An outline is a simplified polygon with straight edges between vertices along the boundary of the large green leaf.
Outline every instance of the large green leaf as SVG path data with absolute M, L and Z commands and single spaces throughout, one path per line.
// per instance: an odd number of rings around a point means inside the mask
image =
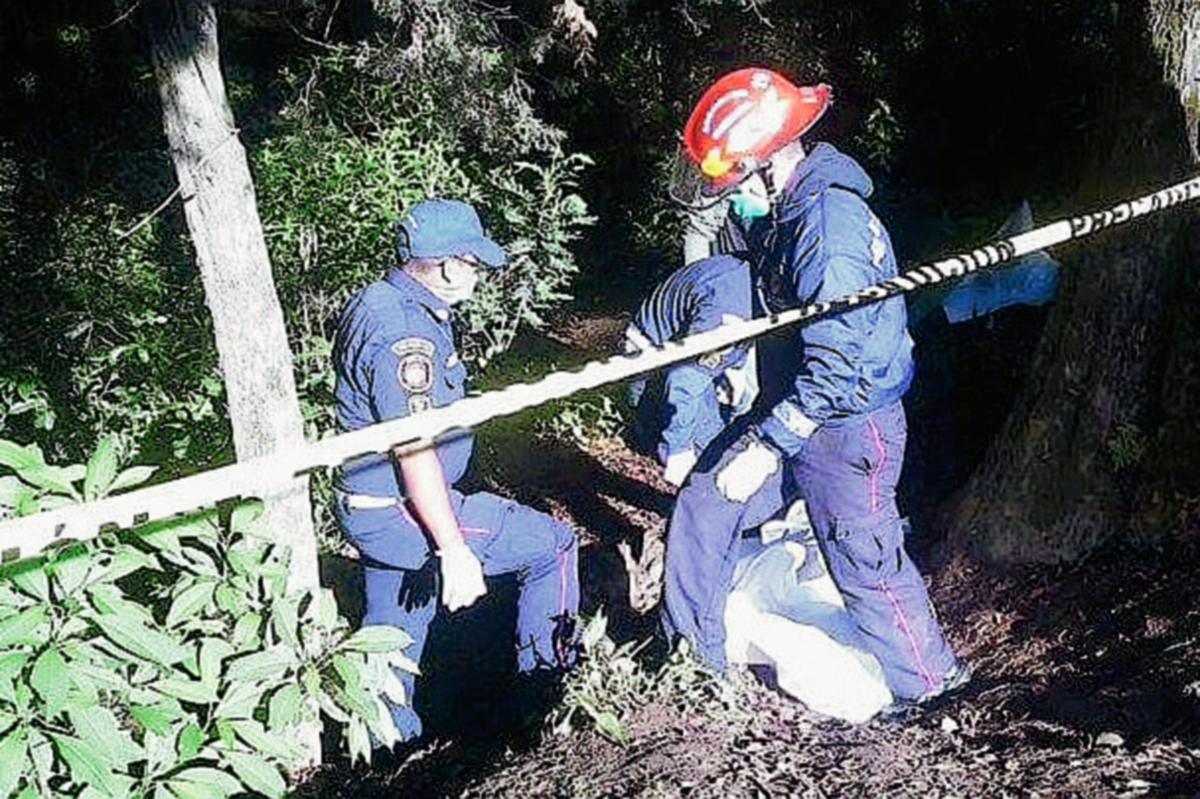
M 344 641 L 338 648 L 366 652 L 388 652 L 405 648 L 412 643 L 413 638 L 401 629 L 386 625 L 370 625 L 360 629 Z
M 41 601 L 46 602 L 50 600 L 49 581 L 44 569 L 38 561 L 30 561 L 26 567 L 19 566 L 13 570 L 9 576 L 11 582 L 21 590 Z
M 116 436 L 111 434 L 99 442 L 87 465 L 84 480 L 84 500 L 93 501 L 105 495 L 114 481 L 117 471 Z
M 131 619 L 123 615 L 109 614 L 93 614 L 92 618 L 112 641 L 122 648 L 136 655 L 166 666 L 171 666 L 185 659 L 190 653 L 187 648 L 177 643 L 169 637 L 146 626 L 138 619 Z
M 70 552 L 62 554 L 54 561 L 52 573 L 58 588 L 57 597 L 60 601 L 73 595 L 85 582 L 91 570 L 92 558 L 79 547 Z
M 0 736 L 0 764 L 4 764 L 0 771 L 0 797 L 9 797 L 16 788 L 20 779 L 30 766 L 28 759 L 25 730 L 22 726 L 17 726 Z
M 223 758 L 230 763 L 234 771 L 247 788 L 265 795 L 272 799 L 283 796 L 286 791 L 286 785 L 277 768 L 259 756 L 240 752 L 229 751 L 223 753 Z
M 261 682 L 253 681 L 233 681 L 222 697 L 219 704 L 214 713 L 215 717 L 236 719 L 241 718 L 251 718 L 262 703 L 266 688 Z
M 76 737 L 52 733 L 47 734 L 53 740 L 60 754 L 70 767 L 73 780 L 82 784 L 86 784 L 111 796 L 118 792 L 104 749 L 105 741 L 86 741 Z
M 227 679 L 234 682 L 251 681 L 280 676 L 289 669 L 297 666 L 298 662 L 294 651 L 279 646 L 268 650 L 237 658 L 230 663 L 226 675 Z
M 120 472 L 108 488 L 108 493 L 113 494 L 130 487 L 142 484 L 151 477 L 159 467 L 153 466 L 134 466 Z
M 256 613 L 251 612 L 243 615 L 236 621 L 232 637 L 232 644 L 239 649 L 257 649 L 261 643 L 261 638 L 259 632 L 263 619 Z
M 20 476 L 35 487 L 77 500 L 81 499 L 71 479 L 72 473 L 60 467 L 40 465 L 21 471 Z
M 297 633 L 299 596 L 289 596 L 272 603 L 271 616 L 271 624 L 276 636 L 286 646 L 296 648 L 299 644 L 299 637 Z
M 292 724 L 299 718 L 303 705 L 303 701 L 300 686 L 290 681 L 272 695 L 268 705 L 268 723 L 271 730 L 276 731 L 281 730 Z
M 43 635 L 36 634 L 40 627 L 48 621 L 47 611 L 45 605 L 34 605 L 17 614 L 12 615 L 0 621 L 0 649 L 6 649 L 13 646 L 23 644 L 37 644 L 44 639 Z
M 171 678 L 166 678 L 155 682 L 152 687 L 157 691 L 165 695 L 196 704 L 210 704 L 216 702 L 218 697 L 214 686 L 201 681 L 183 680 Z
M 201 579 L 181 593 L 174 599 L 168 613 L 165 623 L 167 627 L 173 627 L 183 620 L 189 620 L 198 615 L 211 600 L 216 583 L 211 580 Z
M 23 500 L 27 502 L 35 496 L 35 490 L 12 475 L 6 475 L 0 478 L 0 506 L 12 509 L 18 508 Z
M 223 666 L 223 660 L 233 654 L 235 650 L 224 640 L 217 638 L 206 638 L 201 641 L 199 660 L 200 677 L 203 682 L 214 686 L 218 684 Z
M 22 651 L 16 651 L 0 654 L 0 700 L 16 703 L 14 680 L 29 660 L 30 653 Z
M 102 742 L 102 750 L 110 765 L 119 769 L 125 764 L 142 760 L 145 756 L 144 750 L 133 741 L 126 732 L 121 729 L 115 715 L 107 708 L 97 706 L 70 710 L 69 714 L 77 735 L 84 740 Z
M 265 731 L 260 723 L 252 719 L 231 719 L 229 723 L 241 739 L 254 750 L 278 759 L 286 763 L 296 763 L 307 757 L 307 751 L 291 737 Z
M 45 464 L 40 450 L 34 443 L 27 446 L 21 446 L 11 441 L 0 439 L 0 466 L 6 466 L 20 474 L 29 469 Z
M 236 778 L 226 772 L 211 767 L 191 767 L 173 776 L 168 783 L 172 791 L 183 799 L 207 799 L 211 797 L 220 799 L 243 791 L 242 785 Z
M 177 715 L 157 706 L 135 705 L 129 708 L 130 714 L 148 730 L 161 737 L 168 737 L 171 733 L 171 726 Z
M 55 645 L 50 645 L 35 661 L 30 677 L 30 683 L 41 698 L 43 703 L 42 715 L 46 720 L 53 719 L 64 707 L 71 684 L 68 666 Z

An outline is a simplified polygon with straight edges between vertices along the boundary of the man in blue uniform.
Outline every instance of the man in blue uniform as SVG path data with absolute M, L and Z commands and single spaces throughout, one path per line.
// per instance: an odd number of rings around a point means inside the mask
M 780 493 L 803 495 L 831 574 L 862 637 L 862 647 L 877 657 L 899 708 L 918 706 L 961 686 L 970 674 L 948 647 L 930 605 L 921 576 L 906 554 L 895 494 L 905 447 L 906 425 L 901 399 L 913 370 L 904 299 L 897 297 L 803 325 L 788 359 L 763 358 L 764 399 L 733 443 L 695 470 L 679 496 L 669 529 L 665 583 L 665 627 L 694 641 L 701 656 L 717 670 L 725 669 L 723 613 L 736 559 L 739 532 L 778 510 Z M 824 143 L 807 152 L 799 138 L 821 116 L 829 102 L 829 87 L 796 87 L 769 70 L 747 68 L 721 78 L 702 96 L 684 131 L 686 156 L 699 170 L 709 193 L 724 193 L 744 240 L 763 311 L 773 312 L 841 297 L 897 274 L 889 235 L 864 201 L 872 191 L 871 180 L 853 160 Z
M 523 672 L 566 667 L 572 658 L 571 628 L 578 603 L 576 542 L 568 525 L 514 502 L 484 492 L 464 496 L 453 488 L 466 471 L 474 442 L 469 433 L 439 438 L 436 447 L 362 456 L 347 462 L 336 474 L 336 515 L 349 538 L 361 553 L 365 574 L 365 625 L 391 625 L 402 629 L 414 639 L 406 654 L 419 663 L 437 606 L 439 581 L 441 602 L 450 613 L 470 605 L 486 592 L 485 576 L 516 572 L 519 584 L 517 632 L 518 666 Z M 503 250 L 485 236 L 476 213 L 468 204 L 437 198 L 415 205 L 398 226 L 398 266 L 351 298 L 339 318 L 334 347 L 338 424 L 347 432 L 451 403 L 464 396 L 467 374 L 455 350 L 451 322 L 451 306 L 470 298 L 483 270 L 499 268 L 507 262 Z M 396 671 L 409 699 L 405 704 L 388 703 L 402 740 L 420 736 L 423 723 L 412 707 L 413 675 Z
M 676 486 L 681 485 L 702 452 L 730 420 L 747 411 L 758 393 L 753 345 L 738 345 L 666 368 L 663 375 L 634 383 L 633 398 L 656 439 L 657 453 L 665 468 L 664 478 Z M 721 324 L 750 318 L 752 305 L 749 266 L 732 256 L 713 256 L 685 265 L 671 274 L 643 301 L 626 333 L 626 352 L 637 352 L 714 329 Z

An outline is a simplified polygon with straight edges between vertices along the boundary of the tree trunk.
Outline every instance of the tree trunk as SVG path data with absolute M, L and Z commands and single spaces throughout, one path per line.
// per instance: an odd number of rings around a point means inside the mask
M 1146 507 L 1145 477 L 1165 421 L 1162 404 L 1166 387 L 1163 365 L 1174 339 L 1169 335 L 1185 258 L 1185 209 L 1162 213 L 1129 227 L 1088 240 L 1064 255 L 1059 293 L 1032 365 L 1031 378 L 977 472 L 941 510 L 941 523 L 956 549 L 999 563 L 1070 561 L 1078 559 L 1115 534 L 1125 535 L 1155 514 Z M 1147 46 L 1147 22 L 1125 7 L 1127 28 L 1133 35 L 1117 48 L 1122 57 L 1111 73 L 1116 81 L 1098 101 L 1090 167 L 1078 200 L 1080 212 L 1103 208 L 1179 180 L 1189 159 L 1179 100 L 1163 85 L 1161 68 Z
M 303 426 L 284 321 L 273 280 L 250 173 L 227 100 L 218 58 L 216 15 L 212 0 L 155 0 L 149 16 L 153 61 L 163 106 L 164 122 L 208 305 L 213 316 L 216 344 L 224 377 L 237 457 L 244 460 L 303 445 Z M 264 497 L 267 508 L 265 525 L 291 548 L 289 591 L 319 586 L 319 577 L 307 477 L 289 481 L 274 496 Z M 320 760 L 319 738 L 314 730 L 307 741 L 314 763 Z

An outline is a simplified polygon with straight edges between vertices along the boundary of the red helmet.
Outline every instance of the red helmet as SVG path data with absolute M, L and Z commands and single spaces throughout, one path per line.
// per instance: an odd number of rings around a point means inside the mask
M 761 68 L 746 68 L 725 75 L 708 88 L 691 113 L 683 132 L 684 152 L 689 161 L 698 167 L 710 187 L 721 188 L 740 181 L 752 163 L 765 161 L 775 152 L 808 130 L 820 117 L 829 105 L 832 90 L 825 84 L 809 87 L 797 87 L 775 72 Z

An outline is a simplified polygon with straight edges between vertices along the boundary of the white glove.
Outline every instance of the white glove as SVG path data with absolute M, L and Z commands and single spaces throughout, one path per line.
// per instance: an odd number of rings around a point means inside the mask
M 663 478 L 674 486 L 681 486 L 685 479 L 697 462 L 697 457 L 693 449 L 689 448 L 667 456 Z
M 753 441 L 746 449 L 734 457 L 716 476 L 716 485 L 721 494 L 730 501 L 744 503 L 759 490 L 767 478 L 779 469 L 779 457 L 771 448 L 759 441 Z
M 463 543 L 437 551 L 441 563 L 442 591 L 442 601 L 448 610 L 452 612 L 470 605 L 486 592 L 481 563 L 471 550 Z

